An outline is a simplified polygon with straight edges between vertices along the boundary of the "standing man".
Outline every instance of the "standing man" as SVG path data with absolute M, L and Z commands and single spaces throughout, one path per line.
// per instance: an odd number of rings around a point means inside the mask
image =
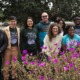
M 50 23 L 49 19 L 48 21 L 49 17 L 48 13 L 44 12 L 41 14 L 41 19 L 42 19 L 36 26 L 36 27 L 38 31 L 38 35 L 40 42 L 40 46 L 43 46 L 44 43 L 43 42 L 44 38 L 47 33 L 47 29 Z
M 2 59 L 4 55 L 5 49 L 6 49 L 8 44 L 8 40 L 7 36 L 4 31 L 0 30 L 0 80 L 3 80 L 1 69 L 2 65 Z
M 75 33 L 79 35 L 80 37 L 80 17 L 76 17 L 74 18 L 75 28 Z
M 11 60 L 12 62 L 13 58 L 16 58 L 17 60 L 18 56 L 19 44 L 20 40 L 19 42 L 20 38 L 20 31 L 18 27 L 17 26 L 17 18 L 15 16 L 11 16 L 9 20 L 10 21 L 9 26 L 4 28 L 3 30 L 4 30 L 8 38 L 8 46 L 5 53 L 4 58 L 4 71 L 3 72 L 4 80 L 8 80 L 9 76 L 9 70 L 8 72 L 9 68 L 9 64 Z M 12 75 L 11 73 L 12 77 L 13 78 L 15 79 L 15 77 L 16 71 L 13 67 L 12 65 Z

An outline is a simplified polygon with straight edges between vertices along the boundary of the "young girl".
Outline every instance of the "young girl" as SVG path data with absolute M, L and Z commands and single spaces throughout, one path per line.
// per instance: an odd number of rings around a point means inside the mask
M 37 47 L 38 43 L 37 30 L 34 28 L 33 23 L 33 19 L 30 17 L 28 17 L 26 21 L 26 25 L 25 25 L 23 30 L 21 31 L 20 36 L 20 43 L 21 47 L 20 45 L 21 53 L 23 53 L 23 50 L 27 50 L 29 55 L 32 53 L 34 55 L 36 55 L 38 50 L 38 45 Z

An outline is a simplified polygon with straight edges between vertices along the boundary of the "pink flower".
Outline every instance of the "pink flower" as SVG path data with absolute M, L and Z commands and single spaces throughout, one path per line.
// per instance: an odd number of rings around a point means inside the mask
M 6 61 L 6 64 L 9 65 L 11 63 L 8 61 Z
M 32 60 L 31 65 L 34 65 L 36 63 L 33 61 Z
M 80 75 L 80 71 L 78 74 Z
M 56 46 L 59 44 L 57 43 L 53 44 Z
M 13 61 L 16 62 L 17 60 L 16 56 L 15 58 L 14 56 Z
M 59 53 L 58 52 L 54 52 L 55 55 Z
M 68 67 L 69 65 L 69 68 L 71 68 L 73 67 L 73 63 L 69 63 Z
M 75 71 L 78 71 L 78 68 L 74 68 Z
M 56 57 L 53 61 L 54 64 L 58 63 L 58 59 Z
M 64 69 L 64 71 L 68 71 L 69 69 L 69 68 L 65 66 Z
M 75 48 L 70 48 L 69 50 L 73 52 L 75 51 Z
M 48 80 L 51 80 L 49 76 Z
M 39 67 L 44 67 L 46 63 L 44 62 L 43 62 L 39 64 Z
M 44 80 L 44 76 L 39 76 L 39 78 L 40 80 Z
M 63 53 L 65 52 L 60 52 L 61 55 L 65 54 Z
M 25 62 L 24 60 L 24 65 L 27 65 L 28 64 L 28 60 L 26 60 Z
M 47 49 L 47 46 L 42 46 L 41 49 Z
M 52 51 L 52 48 L 49 49 Z
M 52 57 L 48 56 L 48 60 L 51 61 L 52 61 Z
M 58 48 L 59 51 L 61 48 Z
M 21 58 L 23 61 L 26 60 L 26 56 L 22 56 L 22 58 Z
M 23 53 L 24 55 L 27 54 L 27 50 L 23 50 Z

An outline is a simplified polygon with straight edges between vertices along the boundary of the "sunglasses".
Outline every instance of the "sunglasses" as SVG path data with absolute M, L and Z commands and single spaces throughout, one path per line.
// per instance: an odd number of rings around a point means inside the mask
M 41 17 L 43 17 L 43 18 L 48 16 L 46 15 Z

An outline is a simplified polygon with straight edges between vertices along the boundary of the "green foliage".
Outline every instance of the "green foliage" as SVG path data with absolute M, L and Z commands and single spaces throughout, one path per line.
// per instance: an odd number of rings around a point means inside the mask
M 66 20 L 70 20 L 74 17 L 72 16 L 79 15 L 80 15 L 80 0 L 48 0 L 48 1 L 47 3 L 46 0 L 3 0 L 1 1 L 0 2 L 1 5 L 0 8 L 4 8 L 3 13 L 4 14 L 3 19 L 5 19 L 9 17 L 11 15 L 13 15 L 17 17 L 18 18 L 18 22 L 22 25 L 24 20 L 29 16 L 32 16 L 35 22 L 36 23 L 40 21 L 40 16 L 43 11 L 47 11 L 49 13 L 50 17 L 50 19 L 54 20 L 56 17 L 57 16 L 65 18 Z M 53 7 L 50 11 L 49 9 L 48 5 L 47 7 L 48 2 L 52 2 L 53 2 Z M 42 3 L 41 1 L 42 1 L 44 2 Z

